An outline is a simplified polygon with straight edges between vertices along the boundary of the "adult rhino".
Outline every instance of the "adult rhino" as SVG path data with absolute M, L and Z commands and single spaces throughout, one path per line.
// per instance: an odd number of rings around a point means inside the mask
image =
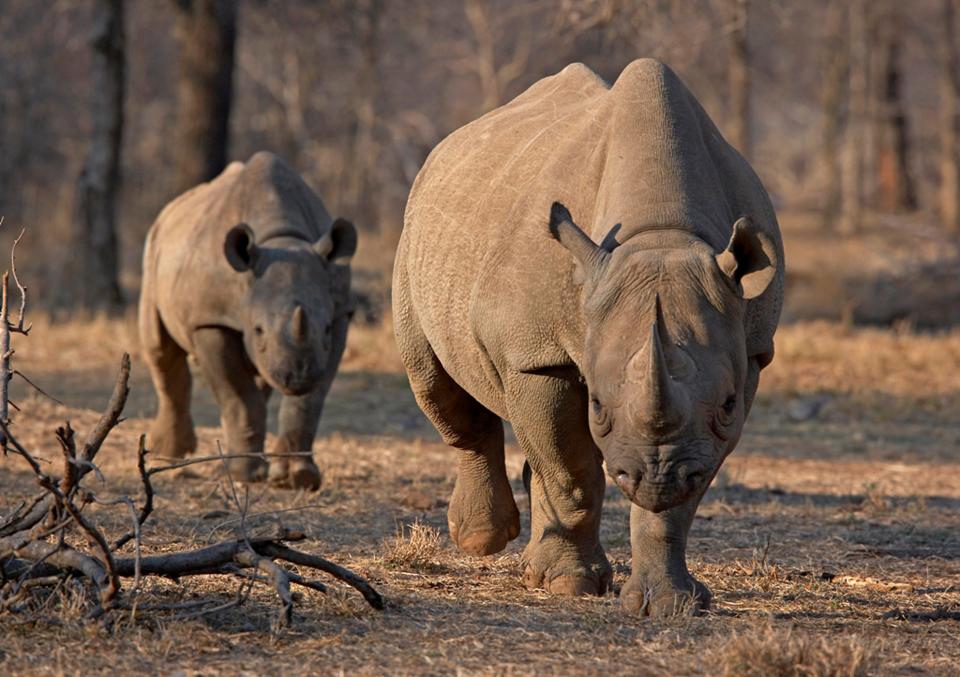
M 612 577 L 598 534 L 605 483 L 602 465 L 631 502 L 632 574 L 620 593 L 625 608 L 656 616 L 709 606 L 710 592 L 687 572 L 686 537 L 700 499 L 739 438 L 763 368 L 771 362 L 783 290 L 783 254 L 778 225 L 768 196 L 746 161 L 726 143 L 695 98 L 668 67 L 649 58 L 629 64 L 612 87 L 578 63 L 540 81 L 511 102 L 448 136 L 429 156 L 411 191 L 394 271 L 394 317 L 399 348 L 416 398 L 447 444 L 458 450 L 459 471 L 448 514 L 451 537 L 465 552 L 481 555 L 497 552 L 519 533 L 518 512 L 505 470 L 502 419 L 510 421 L 532 472 L 530 540 L 523 553 L 525 585 L 560 594 L 604 593 Z
M 310 452 L 326 396 L 343 353 L 351 309 L 349 262 L 358 244 L 355 226 L 342 219 L 332 220 L 322 202 L 293 169 L 272 154 L 260 152 L 245 163 L 233 162 L 216 178 L 181 195 L 164 208 L 148 233 L 144 254 L 139 324 L 142 347 L 159 399 L 159 408 L 149 436 L 151 450 L 166 457 L 182 457 L 194 451 L 197 443 L 190 412 L 191 377 L 187 362 L 188 354 L 194 356 L 219 405 L 227 453 L 249 455 L 229 461 L 232 477 L 247 481 L 268 480 L 283 487 L 317 489 L 322 475 L 310 455 L 290 456 L 291 452 Z M 272 458 L 269 467 L 262 455 L 266 429 L 267 400 L 272 390 L 281 392 L 278 438 L 273 452 L 288 455 Z

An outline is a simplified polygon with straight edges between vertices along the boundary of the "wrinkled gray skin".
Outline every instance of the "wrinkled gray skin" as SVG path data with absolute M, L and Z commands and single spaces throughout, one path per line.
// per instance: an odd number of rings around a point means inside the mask
M 700 499 L 725 458 L 735 448 L 758 384 L 759 373 L 771 360 L 783 289 L 783 254 L 778 225 L 766 192 L 744 159 L 726 143 L 692 95 L 670 70 L 652 59 L 630 63 L 611 88 L 580 63 L 535 84 L 516 99 L 452 134 L 431 153 L 411 192 L 394 272 L 394 317 L 399 348 L 419 404 L 448 444 L 459 450 L 459 472 L 448 514 L 451 536 L 464 551 L 482 556 L 499 551 L 519 533 L 518 513 L 504 467 L 502 418 L 511 422 L 531 469 L 531 538 L 523 553 L 525 584 L 560 594 L 604 593 L 612 574 L 598 537 L 605 482 L 602 466 L 631 501 L 632 575 L 620 593 L 625 608 L 642 614 L 665 615 L 708 607 L 710 592 L 687 572 L 686 537 Z
M 190 414 L 191 379 L 186 356 L 195 357 L 219 404 L 227 453 L 262 455 L 266 430 L 267 400 L 274 389 L 281 393 L 279 433 L 274 453 L 310 452 L 325 399 L 344 349 L 351 310 L 349 263 L 358 242 L 355 227 L 343 219 L 332 220 L 321 201 L 291 168 L 270 153 L 257 153 L 247 163 L 233 162 L 220 176 L 185 193 L 164 208 L 148 235 L 145 247 L 139 321 L 142 346 L 159 399 L 159 409 L 149 436 L 149 448 L 158 455 L 179 458 L 195 451 L 197 442 Z M 311 456 L 270 459 L 256 456 L 230 461 L 231 476 L 247 481 L 268 480 L 281 487 L 317 489 L 322 477 Z

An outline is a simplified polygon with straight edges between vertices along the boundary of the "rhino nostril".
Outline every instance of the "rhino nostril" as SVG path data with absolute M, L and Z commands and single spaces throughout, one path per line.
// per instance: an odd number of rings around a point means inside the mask
M 620 470 L 614 473 L 614 481 L 620 489 L 629 496 L 633 496 L 636 492 L 642 480 L 642 474 L 638 471 L 634 476 L 624 470 Z

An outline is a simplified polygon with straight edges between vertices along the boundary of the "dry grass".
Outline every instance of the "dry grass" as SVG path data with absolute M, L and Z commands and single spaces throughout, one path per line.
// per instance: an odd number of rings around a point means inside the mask
M 856 636 L 831 639 L 811 635 L 794 627 L 780 628 L 769 625 L 734 634 L 720 649 L 722 674 L 731 677 L 862 677 L 870 673 L 873 656 L 869 643 Z
M 420 571 L 439 570 L 443 568 L 439 563 L 444 539 L 439 530 L 418 520 L 410 525 L 399 525 L 397 534 L 391 539 L 384 541 L 382 548 L 383 553 L 382 558 L 385 567 L 394 569 Z

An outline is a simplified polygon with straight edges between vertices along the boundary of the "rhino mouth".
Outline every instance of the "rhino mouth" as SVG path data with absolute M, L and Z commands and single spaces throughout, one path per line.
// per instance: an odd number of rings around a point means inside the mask
M 632 503 L 646 510 L 657 513 L 683 504 L 702 489 L 711 475 L 701 463 L 692 461 L 670 463 L 664 468 L 641 455 L 630 455 L 615 459 L 607 461 L 608 474 L 621 491 Z
M 639 507 L 650 512 L 657 513 L 665 511 L 683 504 L 695 493 L 695 486 L 683 486 L 678 483 L 674 483 L 663 487 L 640 487 L 631 495 L 621 489 L 630 501 Z
M 266 378 L 267 382 L 276 390 L 286 396 L 303 396 L 315 390 L 320 381 L 318 370 L 307 366 L 302 366 L 301 368 L 272 370 Z

